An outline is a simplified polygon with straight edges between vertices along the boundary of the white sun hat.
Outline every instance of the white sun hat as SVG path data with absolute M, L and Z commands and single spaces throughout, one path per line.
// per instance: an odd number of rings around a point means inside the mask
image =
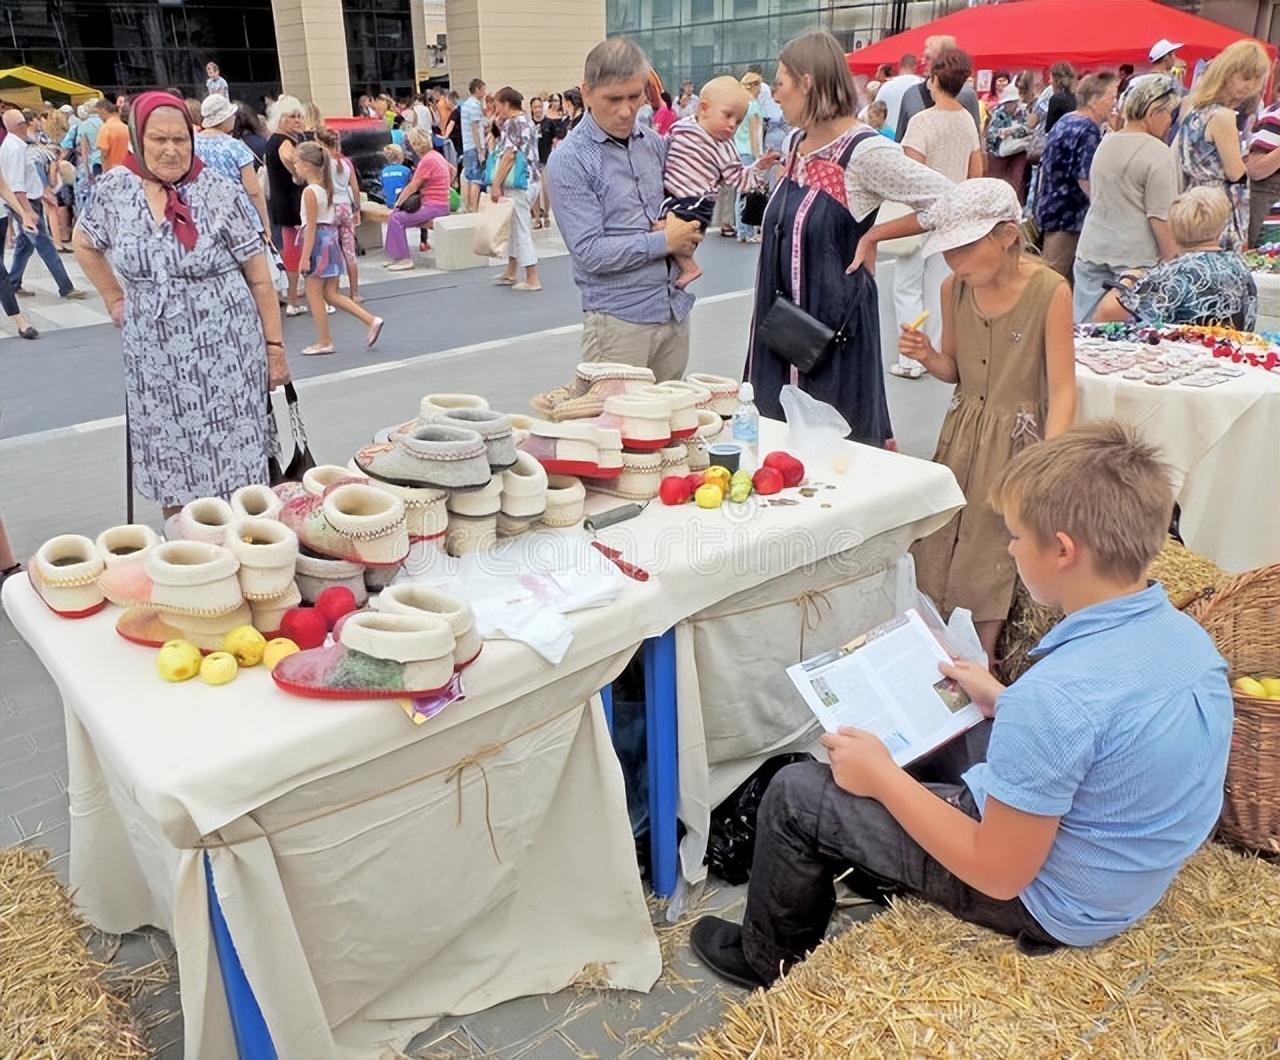
M 1001 222 L 1020 223 L 1021 207 L 1012 186 L 1003 180 L 991 178 L 974 178 L 955 185 L 940 196 L 927 212 L 934 225 L 922 246 L 922 253 L 927 256 L 968 245 L 986 236 Z
M 1183 43 L 1173 42 L 1166 38 L 1162 38 L 1151 46 L 1149 53 L 1149 61 L 1153 63 L 1158 61 L 1169 54 L 1183 48 Z

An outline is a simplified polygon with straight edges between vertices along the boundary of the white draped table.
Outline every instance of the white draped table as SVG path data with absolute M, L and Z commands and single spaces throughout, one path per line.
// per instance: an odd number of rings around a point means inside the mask
M 942 525 L 964 501 L 951 473 L 940 465 L 850 444 L 845 474 L 811 467 L 810 478 L 832 486 L 790 507 L 753 504 L 711 511 L 652 503 L 638 518 L 600 532 L 599 539 L 651 574 L 609 606 L 570 615 L 575 641 L 555 668 L 520 643 L 490 640 L 464 679 L 467 697 L 416 728 L 393 702 L 310 701 L 281 693 L 261 668 L 243 672 L 231 686 L 165 685 L 154 671 L 155 655 L 116 636 L 114 607 L 81 622 L 61 620 L 45 608 L 24 577 L 7 580 L 4 608 L 59 686 L 66 716 L 71 810 L 71 873 L 78 904 L 93 925 L 118 933 L 151 923 L 171 932 L 178 954 L 188 1055 L 206 1060 L 235 1055 L 205 889 L 203 856 L 209 858 L 218 903 L 279 1056 L 375 1056 L 446 1014 L 465 1014 L 522 994 L 556 991 L 583 975 L 619 988 L 648 990 L 661 968 L 637 870 L 621 778 L 596 692 L 614 679 L 642 642 L 693 637 L 718 605 L 752 592 L 810 599 L 828 617 L 812 621 L 814 650 L 883 614 L 888 582 L 910 541 Z M 749 615 L 751 640 L 728 649 L 742 658 L 729 667 L 717 639 L 710 642 L 722 683 L 692 700 L 684 689 L 707 656 L 680 650 L 680 798 L 691 831 L 705 838 L 712 762 L 750 760 L 795 730 L 795 703 L 778 706 L 780 669 L 798 650 L 796 614 L 772 622 L 761 609 Z M 762 452 L 785 444 L 785 425 L 764 423 Z M 660 705 L 674 734 L 675 676 Z M 734 710 L 744 715 L 740 734 L 722 731 Z M 622 502 L 593 496 L 595 511 Z
M 1181 514 L 1180 529 L 1186 545 L 1229 571 L 1240 572 L 1280 561 L 1280 376 L 1251 368 L 1242 376 L 1210 388 L 1194 388 L 1177 381 L 1160 387 L 1121 378 L 1119 373 L 1103 376 L 1077 365 L 1078 402 L 1077 423 L 1113 417 L 1134 427 L 1147 442 L 1159 447 L 1163 459 L 1172 467 Z

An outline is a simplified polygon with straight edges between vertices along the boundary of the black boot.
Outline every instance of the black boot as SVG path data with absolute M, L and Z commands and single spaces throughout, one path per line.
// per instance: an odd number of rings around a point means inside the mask
M 740 926 L 715 916 L 708 916 L 700 919 L 693 927 L 690 937 L 691 948 L 697 957 L 712 971 L 720 977 L 734 984 L 750 990 L 769 986 L 773 980 L 766 980 L 755 971 L 745 957 Z

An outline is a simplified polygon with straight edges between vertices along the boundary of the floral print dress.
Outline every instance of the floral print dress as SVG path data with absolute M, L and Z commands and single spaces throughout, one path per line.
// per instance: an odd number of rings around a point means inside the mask
M 93 245 L 106 253 L 125 294 L 122 336 L 128 428 L 138 492 L 168 508 L 205 496 L 227 496 L 242 485 L 267 481 L 267 371 L 264 336 L 257 308 L 240 266 L 262 251 L 262 242 L 236 185 L 208 168 L 180 190 L 193 212 L 200 238 L 192 251 L 183 251 L 168 221 L 155 222 L 140 178 L 121 165 L 98 179 L 91 208 L 80 217 L 79 228 Z
M 1231 206 L 1231 212 L 1221 242 L 1224 249 L 1242 251 L 1246 247 L 1249 217 L 1248 183 L 1227 181 L 1218 149 L 1208 135 L 1207 126 L 1219 108 L 1219 104 L 1211 104 L 1189 112 L 1183 119 L 1173 145 L 1174 152 L 1187 187 L 1207 186 L 1220 189 L 1226 194 Z

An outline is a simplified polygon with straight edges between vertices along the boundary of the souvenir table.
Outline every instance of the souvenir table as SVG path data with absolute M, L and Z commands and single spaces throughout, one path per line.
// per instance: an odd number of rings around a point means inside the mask
M 1125 349 L 1142 350 L 1142 344 L 1119 341 L 1120 361 L 1096 363 L 1093 358 L 1104 345 L 1095 338 L 1077 342 L 1078 423 L 1112 417 L 1134 426 L 1147 441 L 1157 446 L 1174 471 L 1182 535 L 1188 547 L 1233 572 L 1280 562 L 1280 492 L 1276 488 L 1280 438 L 1280 374 L 1228 357 L 1214 357 L 1208 348 L 1188 342 L 1162 343 L 1146 351 L 1173 350 L 1163 371 L 1147 371 L 1156 361 L 1123 369 Z M 1268 354 L 1259 347 L 1253 358 L 1265 364 Z M 1198 385 L 1206 378 L 1216 379 L 1210 386 Z
M 491 640 L 464 677 L 466 697 L 417 727 L 392 702 L 318 702 L 283 694 L 260 668 L 243 672 L 233 688 L 164 684 L 155 675 L 155 655 L 115 635 L 116 608 L 73 622 L 49 612 L 24 577 L 4 586 L 3 607 L 58 683 L 67 724 L 73 888 L 89 921 L 116 933 L 152 923 L 172 933 L 179 956 L 187 1056 L 235 1056 L 229 1008 L 261 1014 L 263 1038 L 279 1056 L 379 1055 L 383 1043 L 400 1043 L 441 1015 L 473 1012 L 518 995 L 555 991 L 603 966 L 613 987 L 647 990 L 660 972 L 660 957 L 637 874 L 621 777 L 596 691 L 607 687 L 646 639 L 650 666 L 650 757 L 665 755 L 664 769 L 650 769 L 654 830 L 672 874 L 675 842 L 676 685 L 705 665 L 730 691 L 781 677 L 769 652 L 753 652 L 733 673 L 687 644 L 676 658 L 677 626 L 787 575 L 806 580 L 814 598 L 884 574 L 912 540 L 944 522 L 964 500 L 947 468 L 850 444 L 845 474 L 810 471 L 821 487 L 790 505 L 746 505 L 741 512 L 650 504 L 639 518 L 605 529 L 597 537 L 653 577 L 629 583 L 613 605 L 570 615 L 574 643 L 556 668 L 519 643 Z M 694 735 L 761 702 L 708 702 L 704 680 L 702 710 L 680 719 L 681 770 L 704 769 Z M 734 756 L 766 751 L 779 723 L 746 717 Z M 820 637 L 851 637 L 870 610 L 832 596 L 839 605 Z M 783 424 L 762 423 L 762 453 L 786 442 Z M 706 781 L 682 777 L 681 799 L 705 801 Z M 779 624 L 792 644 L 799 628 L 793 619 Z M 617 498 L 594 497 L 590 507 L 616 507 Z

